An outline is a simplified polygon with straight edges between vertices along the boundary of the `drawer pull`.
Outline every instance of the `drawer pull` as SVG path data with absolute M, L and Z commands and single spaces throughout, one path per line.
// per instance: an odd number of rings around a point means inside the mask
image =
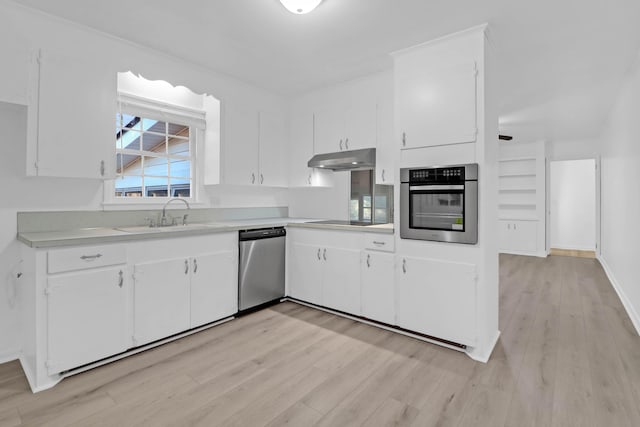
M 403 273 L 406 274 L 407 270 L 406 265 L 406 259 L 403 259 L 402 266 Z
M 317 255 L 318 260 L 321 260 L 321 250 L 322 249 L 318 248 Z
M 93 261 L 103 256 L 99 252 L 98 254 L 92 255 L 84 255 L 79 258 L 86 261 Z
M 189 264 L 188 260 L 185 260 L 184 263 L 185 269 L 184 273 L 185 275 L 189 273 Z
M 366 263 L 368 268 L 370 268 L 370 254 L 367 255 Z
M 118 285 L 121 289 L 123 286 L 123 280 L 124 282 L 123 272 L 121 269 L 118 274 L 119 278 L 118 283 Z
M 194 257 L 193 262 L 193 272 L 194 274 L 197 273 L 198 265 L 197 266 L 197 261 Z
M 326 250 L 327 252 L 326 247 L 323 251 L 323 258 L 325 262 L 327 259 L 326 254 Z
M 387 242 L 373 241 L 373 244 L 378 245 L 385 245 L 386 243 Z

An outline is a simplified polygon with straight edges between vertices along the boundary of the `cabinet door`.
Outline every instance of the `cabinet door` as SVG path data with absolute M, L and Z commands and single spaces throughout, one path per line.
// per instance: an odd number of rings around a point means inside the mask
M 220 252 L 200 255 L 191 258 L 191 288 L 190 297 L 191 301 L 190 320 L 190 327 L 192 328 L 230 316 L 236 313 L 238 309 L 238 272 L 236 258 L 233 252 L 224 251 Z
M 259 115 L 257 110 L 243 109 L 227 103 L 224 107 L 225 120 L 224 161 L 224 175 L 226 184 L 243 185 L 259 184 Z
M 439 66 L 426 62 L 415 53 L 397 59 L 395 71 L 396 99 L 396 115 L 397 131 L 402 142 L 402 148 L 415 148 L 475 141 L 477 129 L 476 118 L 476 71 L 475 62 L 455 65 Z
M 125 277 L 125 265 L 103 269 L 99 269 L 54 276 L 48 279 L 47 297 L 48 370 L 50 374 L 56 373 L 89 363 L 125 351 L 128 347 L 126 333 L 126 309 L 128 292 Z
M 314 144 L 315 154 L 334 152 L 346 150 L 344 138 L 345 136 L 344 110 L 331 109 L 316 111 L 314 115 Z
M 344 149 L 351 150 L 376 147 L 376 128 L 377 108 L 375 99 L 366 99 L 361 102 L 356 103 L 346 110 L 344 122 L 345 122 Z
M 360 283 L 360 250 L 355 250 L 330 247 L 322 250 L 322 255 L 324 267 L 322 290 L 322 305 L 331 308 L 359 316 L 361 312 Z
M 506 251 L 513 250 L 512 246 L 513 236 L 511 228 L 511 221 L 505 220 L 498 220 L 498 246 L 500 250 L 504 250 Z
M 362 316 L 374 320 L 386 323 L 391 325 L 395 324 L 395 299 L 394 272 L 395 256 L 391 254 L 369 251 L 362 251 L 362 258 L 363 256 L 361 271 L 361 296 Z
M 312 186 L 312 175 L 313 169 L 307 167 L 307 163 L 313 155 L 314 121 L 313 113 L 309 111 L 299 110 L 294 110 L 291 114 L 289 148 L 289 185 L 293 187 Z
M 317 246 L 294 243 L 289 251 L 289 263 L 290 269 L 289 292 L 291 297 L 315 304 L 322 304 L 322 269 L 323 265 L 321 255 L 322 250 Z
M 93 58 L 44 51 L 40 60 L 38 100 L 36 155 L 37 175 L 44 176 L 103 179 L 115 176 L 115 117 L 116 109 L 117 75 L 109 66 Z
M 476 345 L 476 266 L 471 264 L 448 262 L 437 260 L 407 257 L 399 257 L 397 261 L 397 322 L 398 326 L 436 337 L 467 345 Z
M 392 99 L 385 98 L 378 105 L 377 125 L 376 166 L 376 184 L 392 185 L 394 183 L 395 163 L 395 145 L 393 142 L 393 110 Z
M 260 112 L 259 155 L 259 167 L 260 165 L 258 180 L 259 184 L 266 186 L 278 186 L 283 187 L 287 186 L 287 176 L 285 144 L 286 144 L 286 127 L 285 120 L 282 114 L 271 112 Z
M 136 346 L 148 343 L 188 329 L 190 325 L 190 274 L 191 266 L 188 258 L 180 258 L 149 263 L 139 264 L 134 265 L 134 338 Z
M 528 252 L 532 253 L 537 251 L 537 221 L 510 221 L 511 227 L 511 246 L 514 251 L 523 252 Z

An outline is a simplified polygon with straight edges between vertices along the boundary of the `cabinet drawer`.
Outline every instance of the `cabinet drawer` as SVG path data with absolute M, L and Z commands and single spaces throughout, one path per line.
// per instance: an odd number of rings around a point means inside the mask
M 114 246 L 96 246 L 54 250 L 48 252 L 48 273 L 56 273 L 100 267 L 126 263 L 126 248 L 122 245 Z
M 395 242 L 393 234 L 386 234 L 366 233 L 364 245 L 365 249 L 375 250 L 389 252 L 394 252 L 395 248 Z

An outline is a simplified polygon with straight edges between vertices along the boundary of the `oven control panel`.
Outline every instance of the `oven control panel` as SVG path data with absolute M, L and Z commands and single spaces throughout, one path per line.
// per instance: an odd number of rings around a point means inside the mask
M 454 167 L 418 169 L 413 169 L 409 170 L 409 182 L 412 184 L 444 184 L 463 183 L 465 180 L 465 166 L 456 166 Z

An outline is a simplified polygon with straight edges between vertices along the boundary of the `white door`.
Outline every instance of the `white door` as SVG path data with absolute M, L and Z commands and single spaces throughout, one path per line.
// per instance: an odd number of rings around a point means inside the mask
M 315 154 L 334 152 L 346 150 L 345 140 L 344 110 L 335 108 L 324 110 L 316 111 L 314 115 L 314 146 Z
M 374 320 L 393 325 L 395 324 L 395 295 L 394 270 L 395 258 L 393 254 L 368 251 L 362 251 L 361 284 L 361 296 L 362 316 Z
M 190 296 L 191 300 L 190 321 L 191 328 L 215 321 L 236 314 L 238 307 L 238 277 L 237 264 L 233 253 L 228 251 L 199 255 L 191 258 L 191 289 Z
M 360 315 L 361 311 L 360 282 L 360 250 L 355 250 L 329 247 L 322 250 L 322 256 L 324 267 L 322 290 L 322 305 L 334 309 L 356 315 Z
M 284 187 L 287 186 L 287 173 L 286 162 L 287 158 L 285 148 L 287 140 L 286 135 L 286 127 L 285 120 L 282 114 L 273 112 L 260 112 L 259 153 L 259 164 L 260 168 L 259 172 L 258 181 L 260 185 Z
M 189 329 L 190 323 L 190 278 L 191 264 L 188 258 L 180 258 L 134 265 L 134 337 L 136 347 L 174 334 Z
M 228 104 L 223 104 L 225 122 L 223 151 L 224 155 L 224 175 L 226 184 L 245 185 L 259 184 L 259 115 L 257 110 L 244 109 Z
M 435 65 L 427 57 L 427 62 L 417 53 L 397 58 L 395 70 L 396 100 L 396 129 L 402 142 L 402 148 L 414 148 L 476 141 L 476 68 L 474 62 L 452 65 Z
M 594 158 L 584 160 L 550 161 L 550 248 L 594 251 L 596 242 L 596 166 Z
M 78 272 L 56 276 L 48 279 L 47 309 L 48 325 L 47 329 L 49 374 L 56 373 L 79 366 L 125 351 L 128 346 L 126 320 L 127 283 L 125 279 L 125 266 L 115 267 Z
M 117 74 L 108 66 L 93 58 L 88 58 L 83 55 L 69 55 L 45 50 L 42 53 L 38 94 L 37 175 L 44 176 L 102 179 L 115 176 L 115 116 L 116 112 Z
M 318 246 L 294 243 L 289 250 L 289 265 L 290 271 L 289 292 L 291 297 L 315 304 L 322 304 L 322 276 L 323 270 L 322 251 Z
M 398 326 L 439 338 L 449 340 L 460 344 L 475 345 L 477 335 L 476 328 L 476 266 L 471 264 L 456 263 L 437 260 L 398 256 L 396 273 L 397 322 Z

